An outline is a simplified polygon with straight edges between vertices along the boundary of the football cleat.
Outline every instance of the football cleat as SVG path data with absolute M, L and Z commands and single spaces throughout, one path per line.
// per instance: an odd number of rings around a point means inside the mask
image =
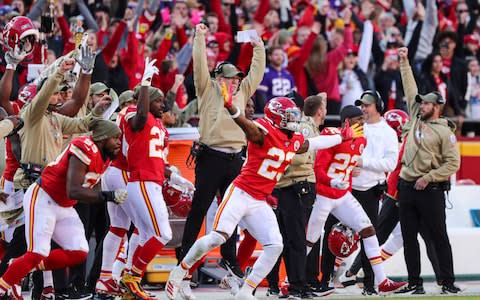
M 403 287 L 407 285 L 407 282 L 396 282 L 387 278 L 379 284 L 378 289 L 381 294 L 387 294 L 395 292 L 402 289 Z
M 135 299 L 140 300 L 148 300 L 155 299 L 149 294 L 144 290 L 140 284 L 141 280 L 141 277 L 137 276 L 135 276 L 129 273 L 125 273 L 121 280 L 121 284 Z
M 168 280 L 165 287 L 165 292 L 167 296 L 167 298 L 172 300 L 175 299 L 181 287 L 183 279 L 184 279 L 188 272 L 188 271 L 184 269 L 179 265 L 178 265 L 170 272 Z
M 96 284 L 95 291 L 98 294 L 105 294 L 119 296 L 123 295 L 124 292 L 122 291 L 120 287 L 113 279 L 114 278 L 110 278 L 106 280 L 99 279 Z

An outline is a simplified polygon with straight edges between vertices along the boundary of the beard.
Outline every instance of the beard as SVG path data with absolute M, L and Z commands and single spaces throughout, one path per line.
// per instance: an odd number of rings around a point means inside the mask
M 111 159 L 109 160 L 114 160 L 117 156 L 119 151 L 110 151 L 106 149 L 102 149 L 104 150 L 102 151 L 104 160 Z
M 432 110 L 422 113 L 421 112 L 420 119 L 423 121 L 425 121 L 429 119 L 433 116 L 434 113 L 433 108 Z

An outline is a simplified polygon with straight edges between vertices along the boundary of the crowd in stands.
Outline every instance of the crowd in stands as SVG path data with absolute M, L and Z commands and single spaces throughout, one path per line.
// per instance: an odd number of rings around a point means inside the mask
M 342 107 L 352 104 L 365 90 L 372 89 L 379 91 L 387 110 L 394 108 L 406 109 L 402 87 L 397 47 L 407 46 L 421 94 L 437 90 L 446 99 L 445 116 L 454 118 L 460 126 L 465 118 L 472 120 L 480 119 L 480 80 L 479 55 L 480 35 L 479 2 L 471 0 L 402 0 L 209 0 L 164 1 L 158 0 L 119 1 L 99 0 L 12 0 L 5 0 L 0 7 L 0 27 L 15 15 L 24 15 L 34 20 L 41 32 L 41 38 L 30 61 L 18 68 L 11 99 L 17 100 L 19 88 L 28 82 L 30 64 L 50 65 L 59 57 L 72 51 L 84 32 L 89 32 L 88 44 L 97 54 L 92 82 L 103 82 L 119 94 L 136 86 L 142 78 L 145 56 L 157 59 L 156 63 L 161 75 L 154 78 L 153 86 L 175 94 L 174 109 L 164 116 L 167 126 L 195 126 L 196 100 L 192 70 L 193 27 L 201 21 L 208 25 L 207 45 L 208 65 L 211 72 L 221 61 L 230 61 L 246 73 L 251 63 L 253 48 L 249 43 L 235 43 L 236 33 L 243 30 L 256 29 L 267 47 L 267 68 L 262 83 L 253 98 L 257 113 L 262 113 L 265 102 L 273 96 L 292 95 L 300 108 L 307 96 L 326 91 L 328 98 L 328 115 L 337 115 Z M 66 100 L 73 87 L 67 83 L 62 90 Z M 5 62 L 1 61 L 0 74 L 5 71 Z M 53 31 L 47 28 L 49 19 L 53 24 Z

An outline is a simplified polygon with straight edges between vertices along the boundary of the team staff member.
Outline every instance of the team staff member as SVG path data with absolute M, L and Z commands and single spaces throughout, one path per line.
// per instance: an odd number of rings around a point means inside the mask
M 243 112 L 249 99 L 258 87 L 263 77 L 265 69 L 265 50 L 262 41 L 253 41 L 254 51 L 251 67 L 247 77 L 231 63 L 222 63 L 215 69 L 215 78 L 210 78 L 207 61 L 205 37 L 209 29 L 203 24 L 197 24 L 196 29 L 193 50 L 193 67 L 195 88 L 198 99 L 199 117 L 200 121 L 199 128 L 201 149 L 196 158 L 195 179 L 195 191 L 191 209 L 185 225 L 182 243 L 182 250 L 178 258 L 180 262 L 196 240 L 204 217 L 218 190 L 223 195 L 227 187 L 239 173 L 243 162 L 241 152 L 243 147 L 246 143 L 246 137 L 242 130 L 232 119 L 223 107 L 223 100 L 220 84 L 225 83 L 228 87 L 233 86 L 234 90 L 233 103 Z M 229 265 L 233 268 L 236 275 L 244 277 L 236 261 L 236 240 L 233 234 L 222 248 L 221 253 Z
M 278 197 L 278 205 L 277 209 L 280 231 L 282 235 L 284 243 L 284 250 L 283 254 L 289 283 L 289 295 L 292 297 L 300 297 L 305 296 L 309 291 L 306 287 L 306 270 L 307 258 L 305 250 L 306 238 L 306 227 L 315 199 L 315 175 L 313 169 L 314 154 L 311 150 L 302 154 L 295 155 L 290 166 L 286 171 L 276 186 L 272 196 Z M 326 93 L 322 93 L 317 95 L 308 97 L 305 100 L 303 110 L 304 115 L 300 123 L 300 131 L 306 139 L 320 135 L 319 126 L 323 124 L 326 113 Z M 318 267 L 318 255 L 314 255 L 317 259 L 316 264 Z
M 445 190 L 448 190 L 449 177 L 459 169 L 460 163 L 460 155 L 458 151 L 454 131 L 447 120 L 440 117 L 445 101 L 440 94 L 434 92 L 419 96 L 417 86 L 408 59 L 408 48 L 400 48 L 399 52 L 401 68 L 401 74 L 409 112 L 412 117 L 411 121 L 407 125 L 408 129 L 398 189 L 400 206 L 400 220 L 404 245 L 404 251 L 408 274 L 409 288 L 414 291 L 423 281 L 420 275 L 420 252 L 417 236 L 421 229 L 420 224 L 432 239 L 432 245 L 437 253 L 440 272 L 440 278 L 443 293 L 457 293 L 461 290 L 454 285 L 455 277 L 453 269 L 453 261 L 451 247 L 447 233 L 445 221 Z
M 363 112 L 365 121 L 364 128 L 365 137 L 367 141 L 366 147 L 360 157 L 358 158 L 357 165 L 360 169 L 358 176 L 353 177 L 352 184 L 352 193 L 362 206 L 370 219 L 373 225 L 376 229 L 378 213 L 380 199 L 386 186 L 386 174 L 394 170 L 398 160 L 398 145 L 397 136 L 395 132 L 385 121 L 381 116 L 384 109 L 383 101 L 378 93 L 373 91 L 366 91 L 361 96 L 359 100 L 355 101 L 355 106 L 360 106 Z M 375 294 L 373 271 L 364 249 L 363 240 L 361 253 L 362 261 L 362 265 L 365 275 L 363 293 L 368 295 Z

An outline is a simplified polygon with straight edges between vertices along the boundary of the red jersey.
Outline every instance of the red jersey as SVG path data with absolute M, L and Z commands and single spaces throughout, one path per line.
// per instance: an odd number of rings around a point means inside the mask
M 124 108 L 119 112 L 117 116 L 116 123 L 119 127 L 122 132 L 122 134 L 120 138 L 121 142 L 121 147 L 122 151 L 120 151 L 117 155 L 117 157 L 113 160 L 111 165 L 121 170 L 127 171 L 128 169 L 128 165 L 127 160 L 124 154 L 123 153 L 123 149 L 126 144 L 124 140 L 124 128 L 121 126 L 125 124 L 123 121 L 124 118 L 127 110 L 129 106 Z
M 165 138 L 167 131 L 160 120 L 156 119 L 151 113 L 148 113 L 146 124 L 142 130 L 136 132 L 132 130 L 129 120 L 134 117 L 137 111 L 136 107 L 131 106 L 127 109 L 122 126 L 124 129 L 124 142 L 126 142 L 126 155 L 128 163 L 128 170 L 130 173 L 129 182 L 140 181 L 152 181 L 162 185 L 164 181 L 165 155 Z
M 3 173 L 3 177 L 4 179 L 9 181 L 13 181 L 15 173 L 20 166 L 20 164 L 15 157 L 13 153 L 12 146 L 11 141 L 10 143 L 10 138 L 6 138 L 5 141 L 5 168 Z M 13 102 L 12 105 L 14 111 L 16 115 L 18 115 L 20 110 L 20 109 L 17 103 Z
M 57 157 L 57 159 L 46 166 L 41 175 L 41 187 L 57 204 L 63 207 L 70 207 L 75 205 L 77 201 L 69 198 L 66 191 L 67 179 L 67 174 L 69 166 L 69 159 L 72 155 L 76 157 L 83 163 L 89 167 L 84 179 L 83 188 L 93 188 L 100 180 L 101 176 L 109 165 L 111 160 L 104 161 L 100 151 L 90 136 L 82 136 L 72 140 L 65 150 Z
M 392 172 L 390 172 L 387 178 L 387 192 L 386 192 L 388 196 L 396 200 L 397 200 L 398 196 L 398 180 L 402 165 L 402 159 L 404 151 L 405 146 L 405 142 L 401 144 L 399 153 L 398 160 L 396 167 Z
M 263 145 L 258 145 L 248 141 L 247 152 L 247 158 L 243 166 L 239 175 L 233 182 L 234 185 L 248 193 L 252 197 L 259 200 L 265 200 L 267 196 L 271 194 L 276 184 L 290 164 L 293 157 L 304 142 L 304 138 L 302 134 L 298 133 L 293 133 L 291 137 L 279 129 L 275 127 L 267 120 L 262 118 L 255 121 L 256 125 L 263 131 L 265 135 Z
M 358 159 L 361 155 L 366 144 L 366 139 L 362 137 L 352 140 L 343 142 L 331 148 L 319 150 L 316 155 L 314 166 L 314 168 L 316 179 L 316 190 L 319 195 L 333 199 L 337 199 L 342 197 L 349 191 L 351 191 L 351 185 L 352 181 L 351 172 L 357 164 Z M 342 190 L 331 187 L 329 182 L 335 178 L 350 182 L 350 186 L 348 190 Z M 327 127 L 322 131 L 321 135 L 329 135 L 340 134 L 340 130 L 337 128 L 331 128 Z

